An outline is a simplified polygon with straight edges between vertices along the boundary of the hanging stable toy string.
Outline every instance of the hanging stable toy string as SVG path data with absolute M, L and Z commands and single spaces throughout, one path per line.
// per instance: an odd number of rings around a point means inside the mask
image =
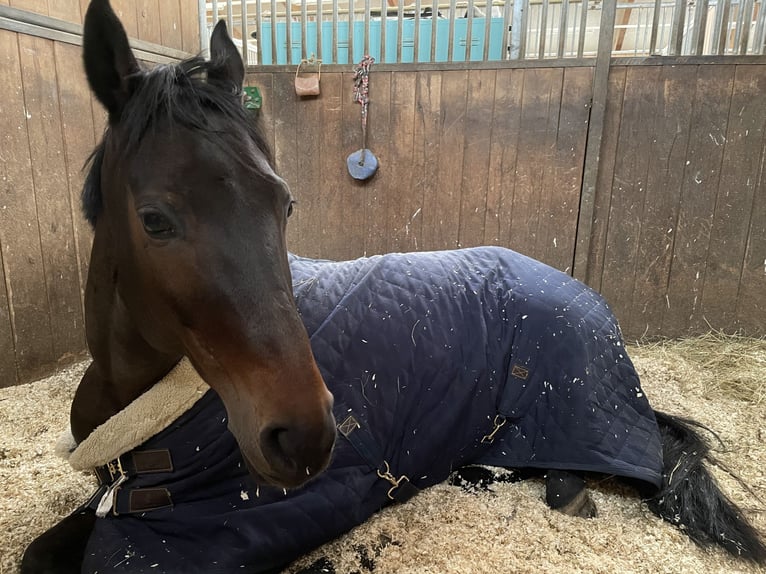
M 378 163 L 377 159 L 371 151 L 366 149 L 367 141 L 367 124 L 369 100 L 369 71 L 375 59 L 367 54 L 354 69 L 354 90 L 353 95 L 354 101 L 361 104 L 362 148 L 351 154 L 347 160 L 349 172 L 354 178 L 362 180 L 367 179 L 375 173 Z

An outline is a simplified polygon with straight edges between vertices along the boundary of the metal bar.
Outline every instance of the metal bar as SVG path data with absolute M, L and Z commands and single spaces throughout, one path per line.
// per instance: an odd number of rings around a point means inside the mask
M 616 12 L 616 2 L 603 2 L 598 47 L 593 82 L 593 91 L 584 161 L 579 211 L 576 232 L 575 250 L 572 265 L 573 276 L 586 283 L 592 280 L 589 274 L 590 253 L 596 189 L 599 169 L 601 146 L 604 128 L 608 90 L 608 82 L 610 70 Z
M 749 42 L 750 30 L 752 20 L 753 0 L 740 0 L 740 4 L 739 9 L 741 13 L 741 17 L 738 20 L 738 31 L 740 36 L 739 49 L 739 54 L 744 56 L 747 52 L 747 47 Z
M 511 19 L 511 7 L 510 9 L 511 0 L 504 0 L 503 12 L 502 45 L 501 61 L 509 58 L 510 53 L 511 31 L 511 26 L 516 24 Z
M 356 63 L 354 52 L 354 24 L 355 20 L 354 15 L 354 0 L 348 0 L 348 53 L 349 63 Z
M 198 0 L 198 19 L 199 27 L 200 49 L 200 54 L 204 56 L 208 56 L 208 48 L 209 34 L 207 18 L 206 0 Z M 0 7 L 0 9 L 5 9 L 5 7 Z M 0 15 L 2 15 L 2 11 L 0 11 Z
M 560 11 L 559 26 L 559 34 L 557 56 L 559 58 L 564 58 L 565 44 L 567 36 L 567 25 L 569 5 L 569 0 L 562 0 Z
M 584 52 L 585 39 L 587 30 L 588 1 L 589 0 L 583 0 L 581 5 L 579 39 L 578 44 L 577 57 L 582 59 Z M 657 0 L 658 4 L 661 0 Z
M 370 0 L 365 0 L 364 28 L 365 35 L 364 42 L 364 54 L 369 56 L 370 50 L 369 42 L 370 32 Z
M 381 0 L 381 25 L 380 40 L 381 44 L 380 51 L 380 63 L 386 62 L 386 42 L 387 22 L 388 18 L 387 13 L 388 13 L 387 6 L 387 0 Z
M 333 1 L 332 6 L 332 62 L 336 64 L 338 63 L 338 42 L 339 44 L 338 35 L 338 6 L 337 2 Z
M 321 61 L 323 57 L 322 38 L 323 19 L 323 15 L 324 9 L 322 0 L 317 0 L 317 7 L 315 17 L 316 28 L 317 42 L 317 58 Z
M 713 36 L 713 40 L 711 48 L 711 52 L 715 54 L 722 54 L 725 48 L 725 22 L 728 18 L 728 4 L 729 0 L 717 0 Z
M 302 54 L 301 58 L 305 59 L 309 57 L 307 42 L 307 23 L 308 18 L 307 11 L 306 0 L 301 0 L 301 54 Z M 311 56 L 315 56 L 315 52 L 311 52 Z
M 433 62 L 436 60 L 436 51 L 438 28 L 438 15 L 439 13 L 438 0 L 433 0 L 432 3 L 431 42 L 430 51 L 430 61 Z
M 256 0 L 256 24 L 255 41 L 257 57 L 257 63 L 262 65 L 263 63 L 262 23 L 263 17 L 262 4 L 262 0 Z
M 652 35 L 649 41 L 649 55 L 654 56 L 657 52 L 657 34 L 660 24 L 660 17 L 662 14 L 662 0 L 654 0 L 654 11 L 652 14 Z
M 684 27 L 685 17 L 686 0 L 675 0 L 670 43 L 669 46 L 669 55 L 681 55 L 682 51 L 682 47 Z
M 509 59 L 518 60 L 524 58 L 524 45 L 526 41 L 525 29 L 526 27 L 526 20 L 525 15 L 528 8 L 528 0 L 513 0 L 513 13 L 510 34 Z
M 485 10 L 485 23 L 483 44 L 482 51 L 482 61 L 486 61 L 488 58 L 490 39 L 490 31 L 492 18 L 493 4 L 491 0 L 486 3 Z
M 707 17 L 708 7 L 708 0 L 697 0 L 695 7 L 695 12 L 694 23 L 692 31 L 692 40 L 691 53 L 695 55 L 701 55 L 704 51 L 704 45 L 706 34 Z
M 447 47 L 448 53 L 448 61 L 451 62 L 453 61 L 454 46 L 454 33 L 456 14 L 457 7 L 456 6 L 456 2 L 453 0 L 450 3 L 450 11 L 449 24 L 448 43 Z
M 212 0 L 211 4 L 212 6 L 211 13 L 212 11 L 212 24 L 215 25 L 219 19 L 218 14 L 218 4 L 217 0 Z
M 420 61 L 419 53 L 420 39 L 420 21 L 421 1 L 417 0 L 415 2 L 414 29 L 414 48 L 413 61 L 416 63 Z
M 471 61 L 471 54 L 473 30 L 474 10 L 474 0 L 468 0 L 466 11 L 466 33 L 465 42 L 466 46 L 465 59 L 467 61 Z
M 228 0 L 226 6 L 227 21 L 227 25 L 229 32 L 229 34 L 233 34 L 234 23 L 233 14 L 233 8 L 232 1 Z M 243 34 L 243 42 L 245 37 Z
M 285 24 L 287 60 L 285 61 L 289 64 L 293 64 L 292 51 L 292 8 L 291 6 L 292 0 L 285 0 Z
M 539 48 L 538 59 L 545 59 L 545 50 L 547 26 L 547 19 L 549 4 L 549 0 L 542 0 L 539 34 Z
M 276 9 L 276 0 L 271 0 L 271 11 L 270 15 L 271 27 L 272 60 L 271 64 L 278 64 L 278 55 L 277 51 L 278 47 L 277 40 L 277 32 Z
M 249 63 L 248 44 L 248 27 L 247 23 L 248 17 L 247 6 L 247 2 L 243 1 L 241 4 L 242 32 L 242 57 L 244 66 L 247 67 Z

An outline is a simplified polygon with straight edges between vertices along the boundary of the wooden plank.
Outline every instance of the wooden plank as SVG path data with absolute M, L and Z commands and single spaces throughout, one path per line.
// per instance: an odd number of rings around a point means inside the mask
M 492 70 L 469 71 L 468 78 L 468 95 L 467 99 L 462 176 L 460 199 L 460 217 L 458 233 L 458 244 L 462 247 L 478 246 L 484 243 L 484 228 L 487 206 L 487 194 L 489 171 L 489 159 L 492 137 L 496 71 Z
M 386 195 L 387 215 L 386 229 L 387 233 L 386 250 L 390 252 L 405 252 L 418 250 L 420 244 L 422 231 L 423 187 L 415 186 L 416 171 L 415 162 L 416 105 L 418 94 L 418 73 L 414 71 L 392 73 L 390 100 L 389 130 L 390 144 L 387 161 L 384 167 L 388 187 L 379 191 Z M 421 172 L 417 177 L 423 177 Z
M 292 77 L 287 74 L 274 74 L 273 87 L 273 106 L 278 106 L 279 119 L 275 122 L 274 133 L 274 155 L 277 171 L 282 178 L 287 182 L 296 198 L 301 203 L 304 199 L 304 193 L 303 181 L 298 170 L 297 154 L 298 150 L 297 143 L 299 124 L 299 104 Z M 299 254 L 303 254 L 304 236 L 302 223 L 303 217 L 303 211 L 302 206 L 298 206 L 290 220 L 289 248 Z
M 659 94 L 658 85 L 660 69 L 642 68 L 629 68 L 627 72 L 620 130 L 606 242 L 607 249 L 605 255 L 601 286 L 601 292 L 613 308 L 626 336 L 631 337 L 636 334 L 631 323 L 631 307 L 639 241 L 641 236 L 642 214 L 649 167 L 649 157 L 655 130 L 655 113 Z
M 464 71 L 442 72 L 441 91 L 441 123 L 440 127 L 437 183 L 437 194 L 433 197 L 425 200 L 429 210 L 424 213 L 423 230 L 424 249 L 453 249 L 459 247 L 459 226 L 462 176 L 468 80 L 468 73 Z
M 138 33 L 137 38 L 141 40 L 157 44 L 162 44 L 162 37 L 159 14 L 160 14 L 159 4 L 159 0 L 136 0 L 135 3 L 137 11 L 137 27 Z
M 730 331 L 736 328 L 736 310 L 735 305 L 744 261 L 754 195 L 759 177 L 764 131 L 766 124 L 766 76 L 763 72 L 763 67 L 758 65 L 744 65 L 736 67 L 720 182 L 709 246 L 702 300 L 704 317 L 713 328 Z
M 351 79 L 348 75 L 337 73 L 323 74 L 322 83 L 322 99 L 323 103 L 322 114 L 321 158 L 323 173 L 323 184 L 319 192 L 322 198 L 322 205 L 319 213 L 312 215 L 319 218 L 322 223 L 320 241 L 322 257 L 334 257 L 343 252 L 342 246 L 346 223 L 343 217 L 344 188 L 347 184 L 348 174 L 346 168 L 345 159 L 349 152 L 345 150 L 342 141 L 342 122 L 343 108 L 352 105 L 348 93 L 344 88 L 344 79 Z
M 747 335 L 754 336 L 766 336 L 766 300 L 763 295 L 766 291 L 766 193 L 755 192 L 753 200 L 753 206 L 751 212 L 751 222 L 740 284 L 736 310 L 737 314 L 736 321 L 738 328 Z M 759 177 L 757 185 L 759 190 L 763 190 L 766 183 L 766 153 L 762 157 Z
M 3 263 L 13 325 L 14 343 L 20 380 L 29 380 L 42 372 L 41 365 L 50 365 L 55 359 L 50 324 L 40 236 L 37 226 L 37 212 L 27 131 L 26 114 L 19 56 L 19 47 L 16 33 L 0 30 L 0 142 L 0 243 L 3 249 Z
M 48 0 L 10 0 L 9 5 L 12 7 L 42 15 L 48 15 L 48 6 L 47 4 Z
M 667 66 L 662 68 L 658 86 L 660 93 L 658 104 L 654 111 L 657 121 L 652 145 L 650 149 L 649 165 L 637 258 L 630 323 L 635 334 L 655 338 L 662 334 L 663 315 L 667 307 L 666 297 L 684 173 L 690 131 L 693 99 L 689 88 L 695 85 L 697 66 L 675 67 Z
M 487 197 L 484 227 L 484 243 L 510 247 L 510 233 L 513 216 L 513 202 L 516 179 L 516 167 L 520 129 L 524 70 L 500 69 L 496 74 L 492 132 L 489 158 Z
M 75 239 L 75 253 L 77 260 L 80 295 L 82 300 L 86 283 L 92 239 L 92 229 L 82 215 L 80 196 L 85 175 L 83 167 L 96 142 L 89 90 L 81 62 L 81 50 L 77 47 L 56 42 L 54 46 L 58 83 L 58 93 L 67 177 Z
M 161 43 L 163 46 L 183 50 L 182 12 L 181 11 L 180 0 L 164 0 L 159 3 L 159 13 L 155 14 L 155 18 L 159 17 L 161 37 Z M 234 33 L 231 29 L 229 33 Z
M 543 246 L 538 245 L 539 218 L 545 215 L 540 211 L 546 173 L 550 169 L 556 138 L 563 74 L 563 69 L 540 68 L 525 70 L 521 107 L 515 189 L 513 201 L 510 241 L 511 248 L 527 255 L 540 259 L 545 255 Z
M 132 38 L 138 38 L 138 19 L 137 4 L 135 0 L 111 0 L 111 5 L 126 31 L 127 35 Z
M 274 92 L 274 75 L 270 72 L 260 72 L 258 73 L 248 73 L 245 82 L 245 86 L 255 86 L 259 89 L 262 99 L 262 106 L 258 113 L 259 115 L 256 121 L 260 123 L 262 129 L 273 155 L 275 152 L 275 123 L 276 115 L 278 111 L 275 107 Z
M 53 337 L 54 358 L 66 362 L 81 353 L 85 347 L 84 323 L 71 204 L 67 184 L 67 173 L 61 124 L 55 63 L 52 40 L 20 35 L 19 43 L 33 181 L 35 189 L 37 218 L 43 255 L 42 266 L 45 278 L 50 324 Z
M 401 137 L 391 125 L 391 93 L 394 73 L 390 72 L 375 72 L 370 79 L 370 99 L 368 117 L 368 147 L 378 159 L 379 165 L 377 173 L 359 191 L 366 199 L 364 214 L 364 255 L 370 255 L 388 252 L 390 232 L 388 225 L 388 204 L 400 201 L 402 195 L 406 194 L 407 188 L 404 182 L 407 170 L 406 162 L 393 161 L 390 154 L 397 145 L 389 140 L 395 137 Z
M 48 15 L 54 18 L 78 24 L 82 22 L 82 18 L 80 0 L 47 0 L 48 8 Z
M 301 232 L 301 241 L 297 245 L 300 254 L 311 257 L 321 257 L 321 245 L 319 239 L 323 222 L 320 218 L 322 198 L 321 193 L 323 181 L 321 134 L 323 129 L 321 112 L 324 104 L 321 96 L 317 98 L 296 98 L 295 110 L 296 120 L 296 143 L 294 152 L 296 156 L 295 169 L 295 181 L 291 182 L 294 188 L 300 192 L 293 192 L 298 201 L 293 217 L 297 219 Z M 321 88 L 324 92 L 325 77 L 321 81 Z M 283 126 L 288 128 L 289 121 Z
M 439 135 L 441 127 L 441 106 L 442 76 L 441 72 L 421 71 L 417 73 L 415 92 L 412 167 L 411 189 L 421 201 L 420 212 L 416 209 L 409 214 L 410 231 L 415 234 L 412 240 L 414 249 L 419 250 L 432 248 L 428 243 L 428 233 L 425 221 L 439 200 L 439 168 L 438 161 L 440 148 Z
M 614 170 L 619 139 L 627 67 L 614 67 L 610 72 L 606 100 L 606 108 L 603 123 L 603 132 L 598 169 L 593 198 L 592 224 L 586 262 L 580 262 L 578 256 L 583 255 L 576 250 L 580 248 L 579 240 L 576 248 L 574 276 L 578 278 L 578 266 L 585 264 L 586 272 L 584 280 L 588 285 L 600 292 L 606 248 L 606 240 L 612 195 Z M 580 220 L 586 217 L 581 207 Z
M 14 348 L 13 325 L 10 303 L 6 286 L 5 274 L 3 262 L 3 244 L 0 240 L 0 388 L 11 386 L 19 382 L 16 367 L 16 362 Z M 0 163 L 4 160 L 0 159 Z
M 196 0 L 180 0 L 181 27 L 182 35 L 182 49 L 187 52 L 193 54 L 199 53 L 200 49 L 200 25 L 198 3 Z
M 566 68 L 563 72 L 556 136 L 551 145 L 551 161 L 545 174 L 541 198 L 536 251 L 546 263 L 571 274 L 574 257 L 585 149 L 588 136 L 588 122 L 593 80 L 592 68 Z

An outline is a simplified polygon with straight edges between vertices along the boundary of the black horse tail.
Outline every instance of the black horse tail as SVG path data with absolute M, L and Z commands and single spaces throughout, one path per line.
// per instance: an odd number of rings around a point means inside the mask
M 748 522 L 740 508 L 723 493 L 714 478 L 704 464 L 706 459 L 713 461 L 710 455 L 710 445 L 696 430 L 705 426 L 691 420 L 675 417 L 655 411 L 661 434 L 663 449 L 663 477 L 661 489 L 646 500 L 651 511 L 671 523 L 681 527 L 698 545 L 706 547 L 717 543 L 733 555 L 760 564 L 766 564 L 766 547 L 757 530 Z

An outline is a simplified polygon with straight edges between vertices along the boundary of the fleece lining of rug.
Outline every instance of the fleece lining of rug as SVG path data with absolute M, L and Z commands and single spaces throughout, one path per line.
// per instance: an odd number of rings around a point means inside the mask
M 757 573 L 763 569 L 734 559 L 717 550 L 706 551 L 695 546 L 683 532 L 651 514 L 630 489 L 608 479 L 589 483 L 600 515 L 590 520 L 567 517 L 545 507 L 543 481 L 534 479 L 515 483 L 495 483 L 489 492 L 470 493 L 459 487 L 442 484 L 426 490 L 407 504 L 386 509 L 350 533 L 298 560 L 287 572 L 294 572 L 327 556 L 337 573 L 405 574 L 582 572 L 605 573 Z M 68 425 L 68 408 L 86 363 L 81 363 L 38 382 L 0 390 L 0 484 L 4 486 L 0 504 L 0 574 L 16 573 L 22 552 L 30 541 L 85 500 L 96 487 L 91 474 L 75 471 L 54 453 L 54 444 Z M 732 375 L 719 370 L 706 352 L 704 361 L 697 361 L 687 348 L 695 342 L 688 340 L 675 352 L 673 344 L 629 349 L 639 371 L 645 391 L 655 408 L 674 414 L 690 416 L 715 429 L 728 447 L 715 454 L 753 490 L 759 502 L 726 473 L 713 469 L 722 486 L 762 533 L 766 531 L 766 401 L 755 401 L 727 393 L 725 386 L 710 383 Z M 731 341 L 725 346 L 748 358 L 749 378 L 766 386 L 766 345 L 744 340 L 741 348 Z

